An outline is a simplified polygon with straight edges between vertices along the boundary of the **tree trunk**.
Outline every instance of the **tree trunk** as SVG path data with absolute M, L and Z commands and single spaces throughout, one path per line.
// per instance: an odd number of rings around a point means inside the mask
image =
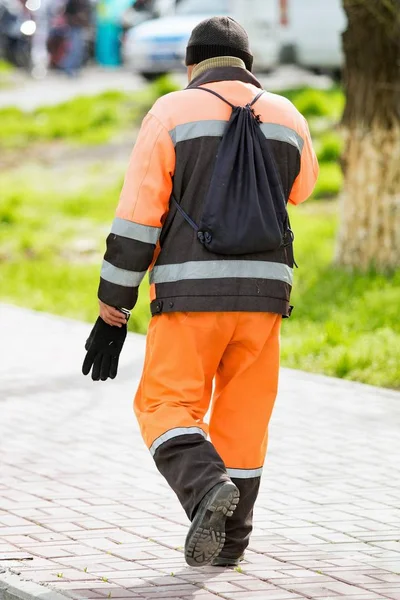
M 342 124 L 345 141 L 345 151 L 343 156 L 344 188 L 340 203 L 340 225 L 336 253 L 336 262 L 342 266 L 364 270 L 371 268 L 384 272 L 400 266 L 400 0 L 342 0 L 348 19 L 348 27 L 343 36 L 345 59 L 344 77 L 346 92 L 346 104 Z

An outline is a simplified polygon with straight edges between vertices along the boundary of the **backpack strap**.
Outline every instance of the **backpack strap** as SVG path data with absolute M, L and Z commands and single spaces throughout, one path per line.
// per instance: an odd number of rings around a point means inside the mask
M 191 227 L 198 233 L 199 229 L 198 225 L 194 222 L 177 201 L 173 195 L 171 195 L 171 199 L 175 206 L 179 212 Z
M 247 105 L 251 107 L 255 105 L 255 104 L 265 92 L 263 90 L 259 93 L 258 93 L 251 103 L 250 103 Z
M 209 93 L 217 97 L 221 100 L 227 104 L 233 109 L 235 108 L 235 105 L 234 105 L 227 100 L 222 96 L 216 92 L 208 88 L 202 87 L 198 87 L 194 89 L 196 89 L 204 91 Z
M 202 87 L 198 87 L 194 89 L 196 89 L 204 91 L 209 93 L 217 97 L 221 100 L 227 104 L 234 110 L 235 106 L 221 95 L 216 92 L 215 91 L 208 88 Z M 263 90 L 257 94 L 255 98 L 250 102 L 252 103 L 248 103 L 247 106 L 251 107 L 255 105 L 255 104 L 265 92 Z
M 211 242 L 212 238 L 211 234 L 207 231 L 201 231 L 199 227 L 183 209 L 177 201 L 173 195 L 171 195 L 171 199 L 179 213 L 181 214 L 186 221 L 196 233 L 198 239 L 200 243 L 204 245 Z

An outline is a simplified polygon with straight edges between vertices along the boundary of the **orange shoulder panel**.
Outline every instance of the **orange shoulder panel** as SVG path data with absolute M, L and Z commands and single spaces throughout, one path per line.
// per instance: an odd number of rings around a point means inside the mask
M 144 120 L 131 156 L 116 214 L 118 217 L 148 226 L 161 227 L 165 215 L 168 211 L 169 202 L 172 189 L 172 179 L 175 169 L 175 151 L 169 132 L 160 121 L 153 114 L 148 114 Z

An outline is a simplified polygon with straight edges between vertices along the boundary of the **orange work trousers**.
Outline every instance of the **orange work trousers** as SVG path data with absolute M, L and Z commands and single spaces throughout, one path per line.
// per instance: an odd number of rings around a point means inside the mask
M 135 399 L 134 408 L 144 440 L 151 452 L 160 471 L 174 490 L 190 518 L 204 495 L 218 482 L 231 479 L 240 486 L 244 504 L 249 495 L 243 521 L 251 516 L 267 448 L 268 426 L 277 393 L 279 365 L 280 315 L 269 313 L 228 312 L 190 313 L 175 312 L 153 317 L 149 327 L 143 373 Z M 204 421 L 210 408 L 209 425 Z M 240 520 L 240 509 L 235 512 Z

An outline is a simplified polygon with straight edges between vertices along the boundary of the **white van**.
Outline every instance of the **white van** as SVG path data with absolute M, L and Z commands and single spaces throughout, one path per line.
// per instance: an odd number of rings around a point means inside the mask
M 183 69 L 186 46 L 192 30 L 199 22 L 208 17 L 226 15 L 236 18 L 248 31 L 250 38 L 251 48 L 254 55 L 254 68 L 256 72 L 268 71 L 277 65 L 280 46 L 279 38 L 278 15 L 276 8 L 276 0 L 272 2 L 265 0 L 180 0 L 172 14 L 167 15 L 160 18 L 147 21 L 130 29 L 127 33 L 123 45 L 123 54 L 125 63 L 135 72 L 140 74 L 149 79 L 171 71 Z
M 280 12 L 281 36 L 283 41 L 281 55 L 282 62 L 294 62 L 299 65 L 316 71 L 327 72 L 335 72 L 340 70 L 343 64 L 343 58 L 341 34 L 346 28 L 347 21 L 342 5 L 342 0 L 280 0 Z

